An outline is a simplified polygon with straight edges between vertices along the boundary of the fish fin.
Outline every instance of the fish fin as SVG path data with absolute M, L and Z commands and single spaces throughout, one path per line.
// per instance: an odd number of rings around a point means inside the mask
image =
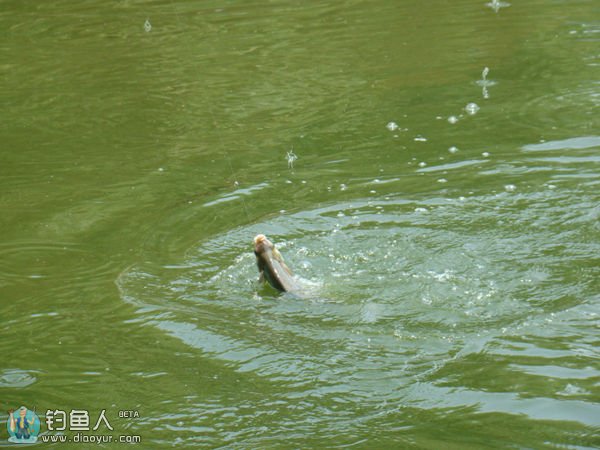
M 284 270 L 292 277 L 293 273 L 285 263 L 284 259 L 280 252 L 276 249 L 278 248 L 273 248 L 272 253 L 273 253 L 275 257 L 281 265 Z

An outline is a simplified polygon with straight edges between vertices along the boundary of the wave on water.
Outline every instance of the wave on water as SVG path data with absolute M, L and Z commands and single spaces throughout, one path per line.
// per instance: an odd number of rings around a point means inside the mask
M 599 410 L 587 401 L 599 372 L 590 369 L 596 349 L 587 337 L 574 335 L 576 329 L 593 326 L 598 298 L 592 287 L 599 273 L 589 262 L 599 254 L 600 246 L 581 231 L 597 232 L 593 214 L 573 220 L 572 212 L 594 210 L 594 201 L 588 195 L 550 189 L 531 193 L 510 191 L 466 198 L 437 198 L 422 202 L 399 197 L 334 204 L 227 231 L 192 247 L 180 260 L 161 266 L 149 262 L 134 265 L 120 275 L 117 283 L 123 299 L 138 308 L 138 321 L 154 326 L 198 352 L 201 357 L 219 361 L 238 373 L 249 372 L 268 380 L 289 383 L 293 388 L 289 396 L 340 396 L 352 402 L 358 399 L 375 404 L 392 401 L 419 407 L 439 406 L 456 407 L 478 405 L 478 410 L 520 413 L 539 419 L 569 418 L 559 412 L 566 401 L 590 411 L 576 419 L 587 425 L 598 425 Z M 271 237 L 295 273 L 319 286 L 317 295 L 301 300 L 258 285 L 251 239 L 259 232 Z M 506 387 L 491 389 L 492 379 L 476 385 L 464 373 L 483 370 L 486 364 L 505 379 Z M 556 378 L 555 391 L 537 392 L 533 387 L 541 366 L 548 367 L 547 377 Z M 522 389 L 530 398 L 518 398 L 508 386 L 514 372 L 527 379 Z M 556 358 L 569 358 L 575 351 L 578 359 L 569 361 L 573 376 L 562 378 Z M 559 355 L 561 346 L 572 350 Z M 507 353 L 512 355 L 512 364 L 505 361 Z

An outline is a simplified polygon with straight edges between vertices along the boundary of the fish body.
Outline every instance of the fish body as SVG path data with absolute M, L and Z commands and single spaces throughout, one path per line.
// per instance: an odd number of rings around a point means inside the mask
M 280 291 L 287 292 L 298 291 L 298 284 L 292 272 L 285 263 L 280 253 L 275 247 L 273 243 L 267 239 L 266 235 L 260 234 L 254 238 L 254 251 L 260 276 L 260 281 L 266 281 L 274 288 Z

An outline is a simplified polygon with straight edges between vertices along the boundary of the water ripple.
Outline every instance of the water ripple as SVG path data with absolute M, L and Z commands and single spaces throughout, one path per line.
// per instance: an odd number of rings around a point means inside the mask
M 597 272 L 586 263 L 599 249 L 579 244 L 581 228 L 595 230 L 593 216 L 571 225 L 560 203 L 575 198 L 572 193 L 546 192 L 472 197 L 467 200 L 433 199 L 424 204 L 400 197 L 329 205 L 234 229 L 202 242 L 188 251 L 184 259 L 162 267 L 149 263 L 136 265 L 121 274 L 117 282 L 124 300 L 138 306 L 141 320 L 175 337 L 207 358 L 219 360 L 238 372 L 247 372 L 293 386 L 298 395 L 363 399 L 370 402 L 401 401 L 420 406 L 431 404 L 450 406 L 469 405 L 475 397 L 481 411 L 521 412 L 536 418 L 554 419 L 569 389 L 578 393 L 573 407 L 595 408 L 585 403 L 593 389 L 592 355 L 581 356 L 564 370 L 550 370 L 556 349 L 546 355 L 548 345 L 559 347 L 564 339 L 559 332 L 546 344 L 534 340 L 530 355 L 520 363 L 502 364 L 502 354 L 527 344 L 523 336 L 543 336 L 548 323 L 568 331 L 574 322 L 591 324 L 583 305 L 592 298 L 591 287 Z M 250 239 L 261 231 L 271 236 L 299 275 L 318 284 L 318 294 L 301 301 L 258 286 Z M 455 365 L 479 366 L 479 358 L 490 358 L 489 365 L 504 373 L 519 372 L 521 377 L 554 377 L 566 379 L 554 392 L 532 390 L 540 399 L 527 401 L 500 394 L 477 396 L 484 388 L 450 375 Z M 454 394 L 442 387 L 450 382 L 461 389 Z M 578 211 L 592 200 L 582 194 Z M 570 268 L 564 265 L 565 257 L 573 261 Z M 589 345 L 581 342 L 575 347 L 584 348 Z M 425 206 L 430 214 L 419 213 Z

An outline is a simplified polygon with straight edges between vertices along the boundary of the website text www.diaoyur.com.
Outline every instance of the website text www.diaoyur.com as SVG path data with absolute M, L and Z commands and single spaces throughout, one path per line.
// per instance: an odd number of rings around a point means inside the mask
M 137 435 L 121 435 L 117 436 L 109 435 L 100 435 L 78 433 L 72 436 L 60 435 L 52 435 L 48 434 L 39 436 L 39 441 L 47 443 L 85 443 L 100 444 L 116 442 L 121 443 L 130 443 L 132 444 L 141 443 L 141 436 Z

